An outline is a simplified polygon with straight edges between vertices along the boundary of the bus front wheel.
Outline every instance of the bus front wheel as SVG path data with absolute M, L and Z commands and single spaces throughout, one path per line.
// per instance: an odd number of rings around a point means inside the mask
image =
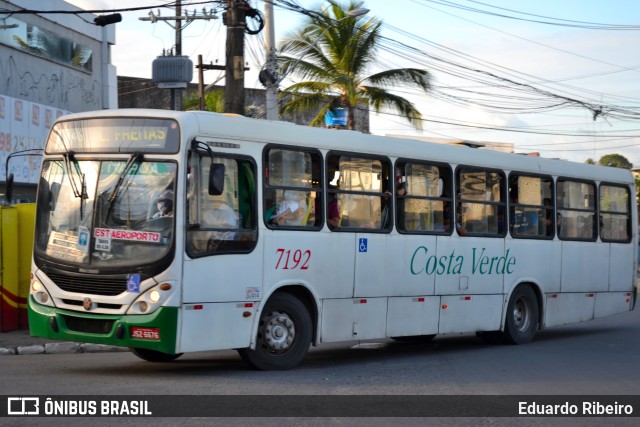
M 148 349 L 140 348 L 131 348 L 132 353 L 138 357 L 146 361 L 153 362 L 171 362 L 173 361 L 182 355 L 182 353 L 174 354 L 170 354 Z
M 539 317 L 539 306 L 536 294 L 530 286 L 523 285 L 516 288 L 512 294 L 509 301 L 505 322 L 505 327 L 501 334 L 501 340 L 506 343 L 511 344 L 524 344 L 532 341 L 538 329 Z
M 312 328 L 312 323 L 310 315 L 304 304 L 298 298 L 286 293 L 277 293 L 270 298 L 261 314 L 258 329 L 255 349 L 248 348 L 238 349 L 240 356 L 253 367 L 260 370 L 284 370 L 292 368 L 300 363 L 306 355 L 311 344 Z

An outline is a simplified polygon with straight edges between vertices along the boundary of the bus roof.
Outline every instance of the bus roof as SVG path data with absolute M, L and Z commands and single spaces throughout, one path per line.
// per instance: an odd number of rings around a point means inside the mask
M 599 181 L 611 181 L 629 184 L 635 182 L 631 171 L 620 168 L 592 165 L 570 161 L 553 159 L 487 150 L 400 138 L 365 134 L 355 131 L 326 129 L 297 125 L 287 122 L 261 120 L 242 116 L 199 111 L 190 111 L 184 112 L 168 110 L 136 109 L 114 109 L 65 115 L 58 120 L 62 121 L 102 117 L 123 117 L 127 116 L 173 118 L 198 127 L 200 136 L 216 137 L 234 141 L 246 140 L 264 143 L 273 143 L 303 147 L 382 155 L 396 158 L 400 157 L 485 167 L 575 178 L 593 179 Z

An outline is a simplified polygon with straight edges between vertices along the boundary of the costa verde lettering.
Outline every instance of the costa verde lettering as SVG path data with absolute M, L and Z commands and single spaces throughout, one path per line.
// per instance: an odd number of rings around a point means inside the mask
M 460 274 L 464 260 L 462 256 L 456 256 L 453 250 L 449 256 L 445 255 L 438 257 L 435 255 L 429 255 L 427 247 L 421 246 L 414 251 L 411 262 L 411 273 L 415 275 L 423 273 L 423 272 L 428 275 L 438 274 L 436 275 L 449 274 Z
M 463 274 L 465 266 L 465 257 L 452 250 L 450 254 L 438 255 L 434 253 L 430 253 L 428 248 L 424 246 L 419 246 L 414 252 L 411 258 L 410 267 L 411 274 L 416 275 L 422 274 L 431 275 L 450 275 Z M 470 274 L 475 275 L 495 275 L 513 274 L 516 264 L 516 258 L 510 254 L 510 249 L 508 249 L 501 255 L 491 255 L 486 253 L 486 248 L 471 248 L 470 258 L 471 258 Z

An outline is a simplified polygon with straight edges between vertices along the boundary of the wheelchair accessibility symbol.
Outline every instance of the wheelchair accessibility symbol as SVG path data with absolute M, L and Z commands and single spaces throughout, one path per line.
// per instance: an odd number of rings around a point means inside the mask
M 127 292 L 139 293 L 140 291 L 140 275 L 138 274 L 129 274 L 127 280 Z
M 366 238 L 360 238 L 359 241 L 359 252 L 367 252 L 368 239 Z

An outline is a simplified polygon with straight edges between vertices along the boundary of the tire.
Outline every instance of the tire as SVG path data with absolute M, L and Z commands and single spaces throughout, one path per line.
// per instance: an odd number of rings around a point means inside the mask
M 422 335 L 408 336 L 390 337 L 395 341 L 401 342 L 405 342 L 426 343 L 432 341 L 436 334 L 431 334 L 427 335 Z
M 132 353 L 138 357 L 146 361 L 153 362 L 171 362 L 175 360 L 182 355 L 182 353 L 174 354 L 170 354 L 148 349 L 140 348 L 131 348 Z
M 293 368 L 303 360 L 309 350 L 312 334 L 312 322 L 310 314 L 304 304 L 298 298 L 286 293 L 277 293 L 270 298 L 261 314 L 258 329 L 255 349 L 247 348 L 238 349 L 238 352 L 243 359 L 254 368 L 260 370 L 285 370 Z
M 532 341 L 537 331 L 539 322 L 539 306 L 536 294 L 530 286 L 523 285 L 516 288 L 510 297 L 505 320 L 505 327 L 501 334 L 501 339 L 504 343 L 511 344 L 524 344 Z

